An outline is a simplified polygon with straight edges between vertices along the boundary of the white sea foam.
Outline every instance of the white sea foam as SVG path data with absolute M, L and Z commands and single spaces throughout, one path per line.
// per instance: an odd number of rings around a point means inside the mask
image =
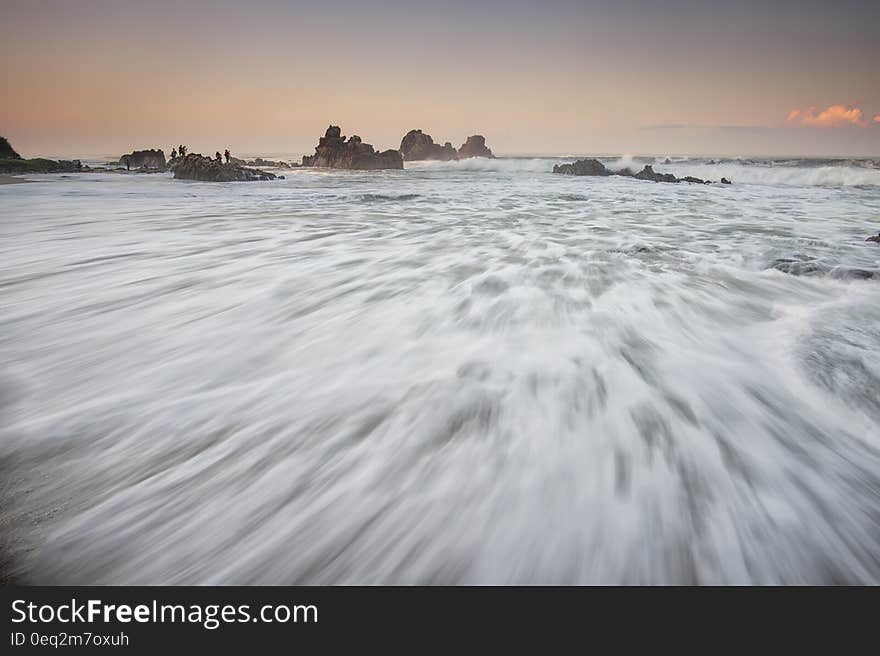
M 621 178 L 578 178 L 551 174 L 552 165 L 568 158 L 419 163 L 397 172 L 290 171 L 283 182 L 240 184 L 183 183 L 161 175 L 76 174 L 49 183 L 0 186 L 0 465 L 6 486 L 2 519 L 24 581 L 51 583 L 879 583 L 878 496 L 880 485 L 880 280 L 880 248 L 863 240 L 879 230 L 880 186 L 855 187 L 823 169 L 687 161 L 656 169 L 735 181 L 731 186 L 657 184 Z

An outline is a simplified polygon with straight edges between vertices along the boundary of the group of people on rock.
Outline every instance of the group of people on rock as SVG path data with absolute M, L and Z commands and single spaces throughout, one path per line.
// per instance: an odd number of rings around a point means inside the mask
M 171 159 L 175 159 L 178 157 L 185 157 L 187 153 L 187 147 L 184 145 L 180 145 L 176 148 L 172 148 L 171 155 Z M 223 157 L 218 150 L 215 153 L 215 161 L 222 164 L 224 156 L 227 164 L 229 164 L 231 160 L 231 155 L 229 149 L 225 149 Z

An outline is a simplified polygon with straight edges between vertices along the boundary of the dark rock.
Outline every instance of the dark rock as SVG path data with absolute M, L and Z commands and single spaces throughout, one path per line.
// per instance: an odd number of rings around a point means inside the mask
M 603 163 L 596 159 L 591 158 L 576 161 L 572 163 L 554 165 L 552 173 L 581 176 L 607 176 L 614 175 L 656 182 L 668 182 L 673 183 L 686 182 L 698 184 L 707 184 L 711 182 L 691 176 L 679 178 L 671 174 L 654 172 L 652 165 L 645 165 L 641 171 L 635 174 L 628 168 L 617 171 L 609 170 Z
M 570 164 L 564 164 L 554 165 L 553 172 L 567 175 L 586 176 L 605 176 L 612 175 L 611 171 L 607 169 L 603 163 L 595 159 L 582 159 Z
M 814 259 L 805 259 L 780 258 L 773 261 L 769 268 L 775 269 L 787 274 L 797 276 L 825 276 L 837 279 L 852 280 L 870 280 L 878 277 L 878 272 L 873 270 L 840 266 L 829 266 Z
M 171 166 L 175 179 L 217 182 L 262 181 L 275 180 L 278 176 L 268 172 L 244 167 L 233 163 L 224 164 L 213 159 L 197 154 L 189 154 L 182 158 L 178 157 L 173 160 Z
M 4 137 L 0 137 L 0 159 L 14 159 L 18 160 L 22 159 L 20 155 L 14 150 L 8 140 Z
M 872 242 L 880 244 L 880 234 L 879 232 L 876 236 L 872 236 L 868 237 L 865 241 L 868 242 Z
M 442 146 L 434 143 L 432 137 L 419 130 L 412 130 L 403 137 L 400 147 L 400 153 L 405 161 L 430 160 L 450 161 L 459 159 L 458 153 L 449 141 Z
M 84 167 L 79 160 L 60 160 L 56 161 L 42 158 L 26 159 L 11 159 L 0 159 L 0 173 L 11 174 L 40 173 L 67 173 L 78 172 L 89 169 Z
M 486 145 L 484 136 L 480 135 L 472 135 L 467 138 L 466 143 L 461 146 L 458 151 L 459 158 L 465 159 L 474 157 L 495 158 L 491 150 Z
M 648 180 L 656 182 L 665 182 L 676 183 L 681 181 L 671 174 L 656 173 L 651 165 L 645 165 L 641 171 L 633 176 L 635 178 L 641 180 Z
M 302 166 L 313 167 L 362 170 L 403 169 L 403 158 L 398 150 L 390 150 L 376 152 L 372 145 L 363 143 L 359 136 L 353 135 L 346 141 L 339 127 L 331 125 L 320 139 L 313 156 L 303 156 Z
M 722 177 L 720 181 L 723 184 L 731 184 L 731 182 L 729 179 Z
M 167 167 L 164 152 L 160 149 L 145 150 L 135 151 L 130 154 L 124 155 L 119 159 L 120 165 L 130 169 L 140 169 L 163 170 Z

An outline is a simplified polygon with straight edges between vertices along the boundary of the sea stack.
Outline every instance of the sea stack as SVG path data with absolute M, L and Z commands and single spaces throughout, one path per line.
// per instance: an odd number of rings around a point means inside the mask
M 494 154 L 486 145 L 485 137 L 481 135 L 472 135 L 467 138 L 466 143 L 459 148 L 458 154 L 461 159 L 477 157 L 488 158 L 495 158 Z
M 433 160 L 445 161 L 458 160 L 459 154 L 449 141 L 442 146 L 435 143 L 430 135 L 424 133 L 419 129 L 408 131 L 401 141 L 400 152 L 404 161 Z
M 121 156 L 119 160 L 119 164 L 129 169 L 158 170 L 165 170 L 166 166 L 166 159 L 164 153 L 161 149 L 152 149 L 135 151 L 129 154 Z
M 353 135 L 347 140 L 341 133 L 340 127 L 331 125 L 320 139 L 314 155 L 303 157 L 301 166 L 358 170 L 403 169 L 403 159 L 400 152 L 396 150 L 388 150 L 380 152 L 376 152 L 372 145 L 363 142 L 359 136 Z

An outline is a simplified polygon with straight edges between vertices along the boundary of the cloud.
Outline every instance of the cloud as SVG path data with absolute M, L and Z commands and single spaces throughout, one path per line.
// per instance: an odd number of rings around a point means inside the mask
M 786 121 L 800 126 L 811 127 L 835 127 L 851 125 L 866 127 L 868 123 L 861 109 L 853 105 L 848 106 L 840 104 L 835 104 L 817 112 L 815 107 L 804 109 L 794 109 L 789 112 Z M 880 114 L 872 120 L 879 122 Z

